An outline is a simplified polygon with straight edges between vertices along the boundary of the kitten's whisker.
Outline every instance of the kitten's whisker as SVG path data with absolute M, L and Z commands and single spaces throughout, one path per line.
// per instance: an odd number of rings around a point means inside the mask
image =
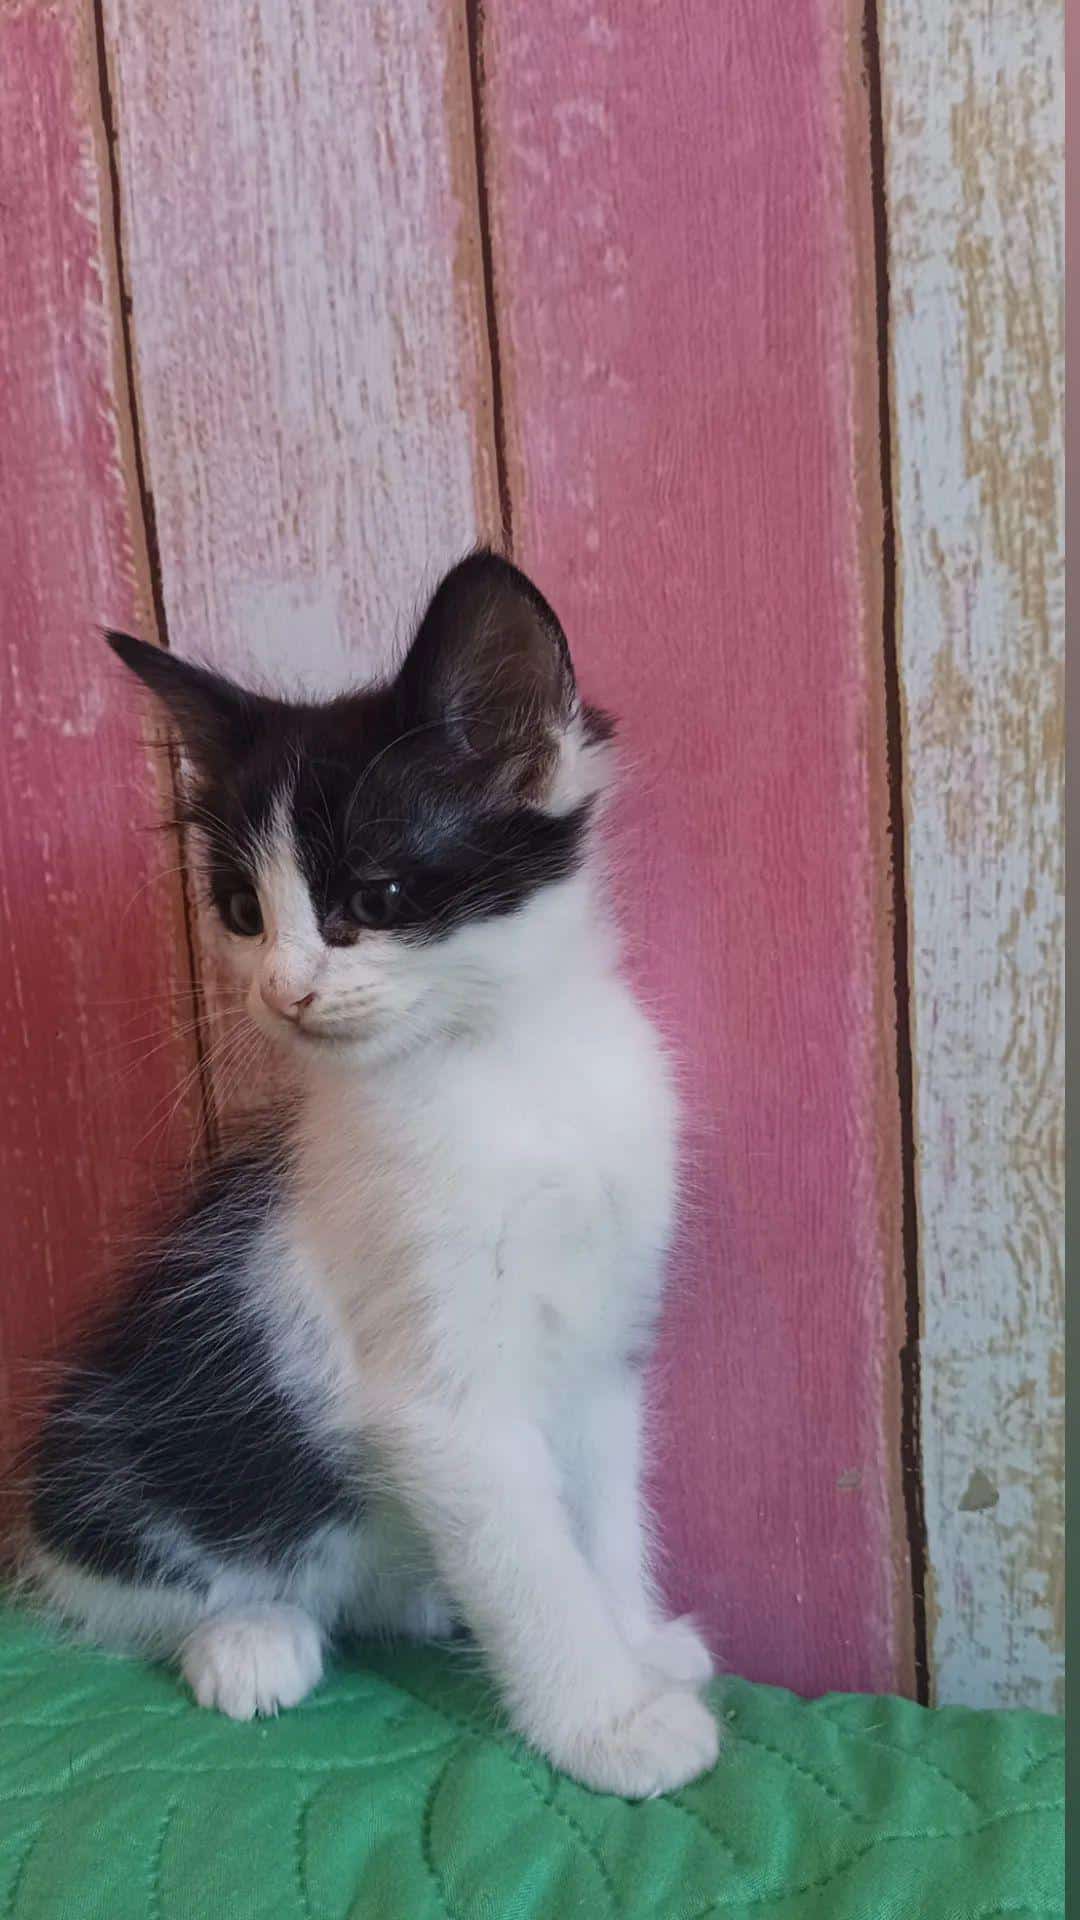
M 140 1049 L 136 1057 L 128 1062 L 123 1077 L 127 1078 L 149 1060 L 170 1046 L 202 1031 L 204 1023 L 199 1017 L 191 1021 L 163 1029 L 156 1029 L 150 1034 L 122 1036 L 90 1049 L 90 1055 L 96 1062 L 131 1052 L 132 1047 Z M 144 1042 L 154 1039 L 155 1045 L 145 1048 Z
M 121 926 L 133 910 L 143 894 L 153 885 L 165 879 L 173 878 L 178 875 L 187 876 L 191 871 L 190 863 L 185 860 L 164 868 L 157 869 L 146 878 L 134 892 L 121 912 L 117 924 Z
M 167 1095 L 152 1109 L 148 1126 L 135 1145 L 137 1152 L 155 1132 L 167 1132 L 173 1120 L 184 1104 L 193 1085 L 201 1082 L 204 1074 L 212 1086 L 212 1077 L 215 1064 L 228 1055 L 232 1048 L 243 1036 L 246 1024 L 238 1021 L 217 1043 L 209 1048 L 183 1077 L 163 1118 L 159 1121 L 158 1116 L 169 1095 Z M 208 1116 L 204 1114 L 196 1123 L 194 1152 L 201 1145 L 206 1135 Z

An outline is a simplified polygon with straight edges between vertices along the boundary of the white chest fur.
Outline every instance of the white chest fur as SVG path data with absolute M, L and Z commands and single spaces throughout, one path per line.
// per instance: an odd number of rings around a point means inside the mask
M 565 1395 L 598 1364 L 627 1357 L 639 1344 L 655 1313 L 673 1197 L 674 1105 L 666 1064 L 648 1022 L 616 976 L 607 973 L 517 1003 L 485 1031 L 451 1038 L 434 1058 L 382 1067 L 368 1080 L 341 1075 L 320 1080 L 302 1125 L 302 1194 L 294 1228 L 307 1272 L 349 1333 L 360 1392 L 366 1398 L 379 1380 L 438 1376 L 452 1391 L 477 1378 L 540 1415 L 553 1394 Z

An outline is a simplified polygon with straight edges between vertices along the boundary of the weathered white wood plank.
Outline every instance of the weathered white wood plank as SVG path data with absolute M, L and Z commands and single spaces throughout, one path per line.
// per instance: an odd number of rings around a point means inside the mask
M 886 0 L 883 19 L 902 680 L 906 711 L 906 790 L 923 1308 L 923 1442 L 931 1597 L 931 1664 L 939 1700 L 1060 1706 L 1063 1665 L 1063 1158 L 1062 657 L 1063 653 L 1062 10 L 1055 0 Z
M 382 665 L 403 633 L 424 583 L 498 520 L 464 7 L 460 0 L 402 0 L 343 7 L 330 0 L 259 0 L 242 8 L 206 0 L 164 7 L 151 0 L 105 0 L 106 39 L 118 130 L 124 228 L 139 399 L 170 643 L 232 671 L 291 685 L 337 687 Z M 212 942 L 203 926 L 204 961 L 213 979 Z

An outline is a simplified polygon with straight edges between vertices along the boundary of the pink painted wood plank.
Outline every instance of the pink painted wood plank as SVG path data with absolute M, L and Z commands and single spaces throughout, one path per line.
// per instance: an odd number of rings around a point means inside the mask
M 103 197 L 107 192 L 90 9 L 71 0 L 27 6 L 0 3 L 0 403 L 4 440 L 0 471 L 0 716 L 0 953 L 6 985 L 0 1000 L 0 1147 L 3 1163 L 0 1252 L 0 1443 L 11 1439 L 34 1397 L 34 1367 L 78 1309 L 102 1289 L 108 1249 L 171 1147 L 188 1143 L 193 1113 L 182 1099 L 175 1129 L 163 1123 L 193 1061 L 180 1027 L 186 979 L 170 838 L 141 831 L 158 813 L 158 766 L 139 736 L 140 721 L 94 627 L 105 620 L 152 631 L 141 530 L 135 508 L 115 316 L 115 281 Z
M 704 1614 L 724 1660 L 746 1674 L 805 1690 L 909 1686 L 909 1611 L 898 1483 L 899 1187 L 880 679 L 880 493 L 868 400 L 874 391 L 869 180 L 856 39 L 827 0 L 623 7 L 610 0 L 568 0 L 557 10 L 509 0 L 485 15 L 487 161 L 516 551 L 563 613 L 589 693 L 620 712 L 629 771 L 620 891 L 638 981 L 662 1014 L 686 1066 L 689 1189 L 686 1226 L 660 1381 L 658 1496 L 674 1601 Z

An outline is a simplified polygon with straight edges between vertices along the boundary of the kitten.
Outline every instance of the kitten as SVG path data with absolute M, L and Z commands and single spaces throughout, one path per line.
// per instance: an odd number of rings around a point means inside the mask
M 298 1703 L 319 1681 L 327 1640 L 354 1630 L 440 1638 L 465 1625 L 481 1646 L 514 1726 L 555 1764 L 589 1786 L 638 1798 L 678 1787 L 714 1763 L 718 1731 L 697 1691 L 711 1674 L 709 1654 L 688 1620 L 664 1621 L 651 1580 L 639 1485 L 642 1373 L 658 1308 L 673 1200 L 675 1116 L 669 1074 L 654 1034 L 616 971 L 616 941 L 599 892 L 594 828 L 609 772 L 610 721 L 579 699 L 563 628 L 537 589 L 507 561 L 480 551 L 444 578 L 393 681 L 318 704 L 269 699 L 134 638 L 111 634 L 113 650 L 164 702 L 192 769 L 188 812 L 252 1018 L 293 1054 L 300 1098 L 281 1128 L 211 1170 L 185 1215 L 139 1264 L 128 1293 L 72 1358 L 35 1448 L 31 1576 L 50 1607 L 99 1641 L 176 1659 L 198 1702 L 242 1719 Z

